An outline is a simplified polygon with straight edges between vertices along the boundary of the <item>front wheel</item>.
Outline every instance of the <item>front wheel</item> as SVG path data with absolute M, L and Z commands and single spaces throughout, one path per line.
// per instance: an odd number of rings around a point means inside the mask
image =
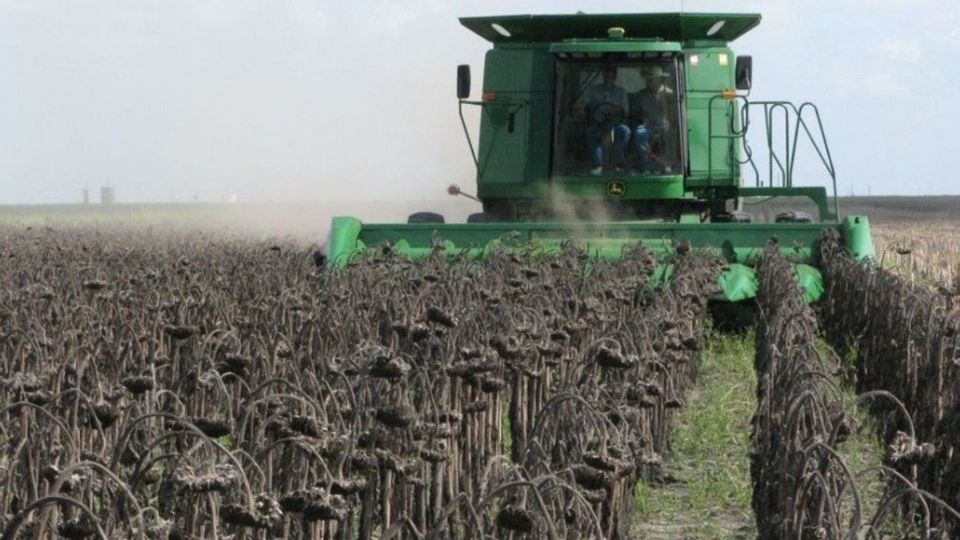
M 467 219 L 467 223 L 491 223 L 497 221 L 493 215 L 488 213 L 481 212 L 479 213 L 473 213 L 469 215 Z
M 813 219 L 811 213 L 800 211 L 792 211 L 792 210 L 777 214 L 775 218 L 775 223 L 813 223 Z
M 752 217 L 749 213 L 741 211 L 733 211 L 731 212 L 725 212 L 714 215 L 711 219 L 712 222 L 721 223 L 752 223 Z
M 408 224 L 435 223 L 441 224 L 444 223 L 444 217 L 440 214 L 432 212 L 417 212 L 408 216 L 407 221 Z

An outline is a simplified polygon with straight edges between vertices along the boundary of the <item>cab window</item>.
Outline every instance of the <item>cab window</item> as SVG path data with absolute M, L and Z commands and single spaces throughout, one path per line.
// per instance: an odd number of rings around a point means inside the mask
M 554 153 L 554 176 L 681 174 L 677 63 L 673 55 L 665 57 L 655 54 L 653 58 L 633 58 L 608 55 L 595 58 L 559 58 L 557 63 Z

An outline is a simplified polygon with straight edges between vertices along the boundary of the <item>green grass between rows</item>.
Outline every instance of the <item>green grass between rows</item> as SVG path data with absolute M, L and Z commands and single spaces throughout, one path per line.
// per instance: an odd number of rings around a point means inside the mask
M 669 473 L 679 482 L 679 486 L 654 486 L 641 482 L 635 491 L 639 522 L 671 523 L 684 538 L 735 538 L 751 534 L 752 526 L 750 467 L 748 455 L 751 419 L 756 409 L 756 376 L 754 370 L 754 336 L 752 332 L 744 335 L 713 334 L 699 358 L 699 379 L 688 395 L 687 404 L 674 419 L 671 436 L 671 453 L 667 460 Z

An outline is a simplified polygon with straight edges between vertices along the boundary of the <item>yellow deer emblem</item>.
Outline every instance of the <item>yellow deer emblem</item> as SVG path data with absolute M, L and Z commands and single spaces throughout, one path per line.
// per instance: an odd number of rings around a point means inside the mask
M 613 196 L 624 196 L 626 193 L 626 186 L 624 182 L 617 181 L 615 182 L 609 182 L 607 185 L 607 191 L 608 195 Z

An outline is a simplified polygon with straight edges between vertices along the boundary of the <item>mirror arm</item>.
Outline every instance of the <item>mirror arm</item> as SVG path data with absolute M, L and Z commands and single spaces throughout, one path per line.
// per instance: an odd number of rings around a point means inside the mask
M 458 109 L 459 115 L 466 139 L 477 171 L 479 171 L 479 164 L 477 156 L 463 113 L 463 103 L 474 104 L 461 99 L 462 100 L 458 100 Z

